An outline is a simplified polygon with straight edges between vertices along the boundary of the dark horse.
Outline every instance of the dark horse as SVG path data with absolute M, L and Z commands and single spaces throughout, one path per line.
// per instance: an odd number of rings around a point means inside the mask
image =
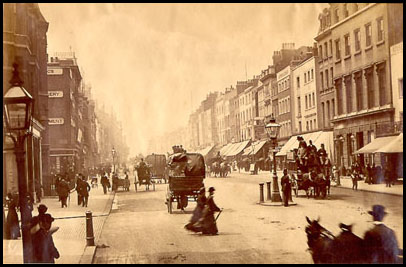
M 351 232 L 351 226 L 340 224 L 342 231 L 340 235 L 336 238 L 334 235 L 319 224 L 319 219 L 311 221 L 306 215 L 306 219 L 309 224 L 305 229 L 307 235 L 309 250 L 312 256 L 313 261 L 317 264 L 324 263 L 361 263 L 365 262 L 365 257 L 363 251 L 363 240 Z
M 295 174 L 292 174 L 293 182 L 292 189 L 294 190 L 296 198 L 298 195 L 299 190 L 304 190 L 306 194 L 307 198 L 309 198 L 312 194 L 312 188 L 314 188 L 314 183 L 310 178 L 310 176 L 307 172 L 306 174 L 300 175 L 299 174 L 297 179 L 294 175 Z

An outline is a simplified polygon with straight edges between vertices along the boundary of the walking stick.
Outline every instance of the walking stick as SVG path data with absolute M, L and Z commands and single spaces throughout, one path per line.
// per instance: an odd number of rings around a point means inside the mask
M 215 220 L 216 222 L 218 218 L 223 210 L 224 209 L 221 209 L 218 214 Z

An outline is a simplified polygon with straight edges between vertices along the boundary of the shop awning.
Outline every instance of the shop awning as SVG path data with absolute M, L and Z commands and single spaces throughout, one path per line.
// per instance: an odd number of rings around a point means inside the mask
M 333 136 L 333 131 L 317 131 L 319 132 L 314 132 L 300 135 L 298 136 L 302 136 L 306 143 L 307 144 L 309 144 L 309 140 L 312 140 L 312 143 L 315 145 L 317 149 L 321 149 L 321 144 L 324 144 L 327 153 L 330 158 L 332 158 L 333 154 L 334 145 Z M 299 142 L 297 141 L 297 137 L 298 135 L 294 136 L 292 136 L 276 155 L 277 156 L 283 156 L 287 155 L 287 152 L 293 151 L 293 150 L 298 148 Z
M 247 146 L 248 145 L 250 141 L 248 140 L 246 141 L 245 141 L 235 144 L 234 148 L 227 153 L 226 156 L 235 156 L 242 152 Z
M 220 154 L 221 156 L 225 156 L 226 154 L 234 145 L 233 143 L 230 143 L 224 146 L 220 149 Z
M 388 146 L 388 148 L 395 148 L 391 146 L 389 147 L 390 144 L 399 136 L 386 136 L 388 137 L 383 137 L 377 138 L 371 141 L 371 142 L 360 149 L 354 152 L 354 154 L 369 154 L 378 152 L 378 150 L 380 150 Z M 397 153 L 395 152 L 388 152 L 391 153 Z M 403 146 L 401 148 L 403 151 Z
M 215 145 L 209 146 L 197 152 L 200 154 L 204 156 L 205 157 L 211 152 L 214 147 L 214 146 Z
M 403 133 L 402 133 L 398 136 L 391 142 L 377 150 L 376 153 L 403 153 Z
M 255 156 L 262 148 L 265 145 L 266 141 L 266 140 L 264 141 L 255 141 L 253 145 L 246 148 L 244 150 L 243 156 L 247 156 L 252 155 L 252 153 L 253 151 Z

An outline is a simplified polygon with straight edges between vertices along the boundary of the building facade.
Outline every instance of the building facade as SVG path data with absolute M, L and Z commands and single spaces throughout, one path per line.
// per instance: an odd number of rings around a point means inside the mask
M 47 39 L 48 23 L 43 16 L 37 3 L 3 3 L 3 96 L 10 87 L 9 82 L 12 76 L 13 64 L 17 62 L 20 79 L 23 81 L 23 87 L 31 94 L 34 99 L 34 109 L 31 133 L 26 139 L 26 172 L 28 191 L 33 196 L 35 192 L 35 183 L 38 182 L 44 185 L 44 193 L 48 195 L 47 186 L 50 178 L 50 174 L 48 161 L 49 149 L 48 145 L 49 133 L 46 126 L 48 119 L 47 61 Z M 14 145 L 11 139 L 5 136 L 5 129 L 3 129 L 3 198 L 8 193 L 15 193 L 18 191 L 17 178 L 17 169 L 14 151 Z
M 390 40 L 395 39 L 391 35 L 396 34 L 396 29 L 388 26 L 394 24 L 390 21 L 398 18 L 388 16 L 390 9 L 396 8 L 396 4 L 338 3 L 330 4 L 329 10 L 320 22 L 328 33 L 328 44 L 332 43 L 332 50 L 327 44 L 327 50 L 331 54 L 327 54 L 328 67 L 324 66 L 324 56 L 323 60 L 323 67 L 320 67 L 320 77 L 321 81 L 332 74 L 334 85 L 334 106 L 332 122 L 334 126 L 334 134 L 336 142 L 336 157 L 338 165 L 350 166 L 354 160 L 358 160 L 363 164 L 366 160 L 362 153 L 358 159 L 352 154 L 358 149 L 369 143 L 375 138 L 380 136 L 378 125 L 382 123 L 393 123 L 394 111 L 391 89 L 390 74 Z M 317 37 L 319 48 L 319 54 L 325 55 L 320 48 L 325 49 L 326 39 Z M 322 70 L 329 70 L 329 74 L 322 76 Z M 375 158 L 375 163 L 380 164 L 380 158 Z M 331 73 L 331 60 L 333 68 Z M 372 158 L 367 159 L 371 162 Z
M 318 86 L 316 76 L 317 70 L 317 58 L 313 56 L 313 57 L 307 59 L 302 62 L 292 70 L 292 86 L 293 86 L 291 94 L 293 102 L 292 107 L 293 112 L 292 116 L 293 126 L 293 134 L 299 134 L 305 132 L 320 130 L 319 124 L 320 120 L 318 102 L 319 102 L 317 90 Z

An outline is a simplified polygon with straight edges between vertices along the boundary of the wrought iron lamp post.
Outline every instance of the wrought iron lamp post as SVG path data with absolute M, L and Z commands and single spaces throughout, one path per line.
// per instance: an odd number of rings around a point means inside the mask
M 116 151 L 113 146 L 112 150 L 113 164 L 113 173 L 115 173 L 115 161 Z
M 276 172 L 276 155 L 277 137 L 279 133 L 280 128 L 280 124 L 277 124 L 275 119 L 273 116 L 268 122 L 265 127 L 265 129 L 270 139 L 271 139 L 273 151 L 273 177 L 271 198 L 271 202 L 282 202 L 282 199 L 279 190 L 277 173 Z
M 27 184 L 25 168 L 25 139 L 29 132 L 31 126 L 33 110 L 33 103 L 34 99 L 24 87 L 22 87 L 23 81 L 20 79 L 18 69 L 18 64 L 14 63 L 13 66 L 14 68 L 13 75 L 10 81 L 11 87 L 4 96 L 3 115 L 8 136 L 13 140 L 18 172 L 18 182 L 19 202 L 21 217 L 22 240 L 23 250 L 23 257 L 24 263 L 32 263 L 32 246 L 30 230 L 30 221 L 32 217 L 31 211 L 28 204 Z

